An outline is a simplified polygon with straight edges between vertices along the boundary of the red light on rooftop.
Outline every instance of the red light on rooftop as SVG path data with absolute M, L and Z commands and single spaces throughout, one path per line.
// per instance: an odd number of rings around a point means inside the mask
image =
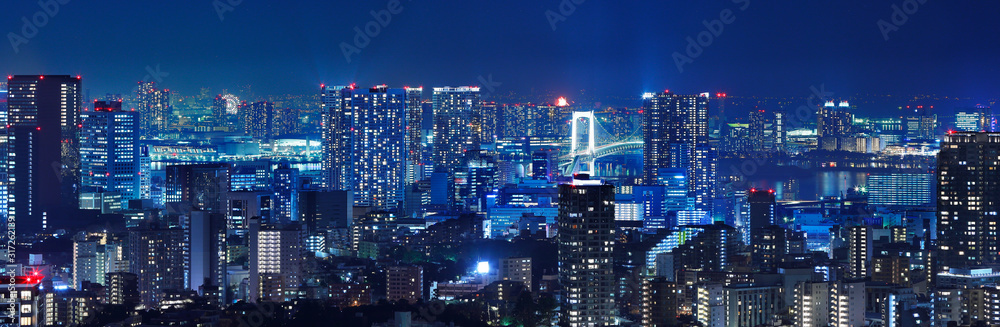
M 44 79 L 44 76 L 43 75 L 38 78 L 40 79 Z
M 42 129 L 40 127 L 36 127 L 36 130 L 40 131 Z
M 78 80 L 81 79 L 81 75 L 77 75 L 76 77 Z
M 751 191 L 752 192 L 756 192 L 756 189 L 755 188 L 751 188 L 750 192 Z
M 771 190 L 768 190 L 768 192 L 773 194 L 775 191 L 773 189 L 769 189 Z
M 556 106 L 563 107 L 568 106 L 568 102 L 566 98 L 564 97 L 560 97 L 557 99 Z

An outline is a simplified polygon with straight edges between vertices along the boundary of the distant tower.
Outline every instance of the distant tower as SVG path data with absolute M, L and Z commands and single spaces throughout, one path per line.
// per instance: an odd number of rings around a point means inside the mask
M 615 294 L 616 286 L 614 275 L 612 254 L 615 241 L 614 233 L 615 197 L 614 186 L 598 180 L 589 180 L 589 176 L 583 175 L 569 183 L 559 185 L 559 211 L 558 218 L 559 230 L 558 237 L 559 277 L 566 301 L 561 305 L 565 316 L 570 326 L 586 326 L 609 325 L 613 323 L 612 319 L 616 316 Z
M 154 82 L 148 81 L 140 81 L 137 93 L 137 98 L 138 110 L 140 114 L 140 129 L 142 134 L 148 138 L 154 137 L 163 132 L 169 127 L 170 119 L 172 115 L 172 108 L 170 105 L 170 99 L 169 90 L 160 90 L 156 88 Z

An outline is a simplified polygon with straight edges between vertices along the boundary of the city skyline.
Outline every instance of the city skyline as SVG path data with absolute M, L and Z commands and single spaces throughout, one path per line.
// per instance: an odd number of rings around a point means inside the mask
M 584 327 L 740 327 L 745 326 L 1000 327 L 1000 85 L 995 3 L 900 0 L 804 2 L 719 1 L 689 2 L 555 0 L 494 2 L 257 2 L 242 0 L 139 3 L 120 1 L 88 4 L 67 0 L 41 0 L 7 5 L 0 14 L 9 44 L 0 48 L 0 136 L 0 215 L 7 246 L 0 249 L 0 275 L 9 292 L 0 292 L 0 325 L 26 327 L 73 326 L 141 326 Z
M 440 4 L 399 1 L 394 14 L 380 16 L 385 26 L 371 12 L 388 12 L 388 1 L 329 10 L 332 3 L 307 10 L 300 4 L 275 5 L 258 3 L 217 1 L 191 7 L 165 3 L 152 6 L 121 2 L 100 9 L 68 2 L 46 17 L 35 33 L 24 33 L 22 17 L 30 22 L 36 13 L 47 13 L 36 3 L 12 3 L 3 14 L 9 40 L 0 52 L 1 74 L 65 73 L 87 77 L 94 92 L 124 93 L 135 80 L 151 80 L 192 95 L 201 87 L 221 89 L 250 84 L 270 94 L 305 94 L 316 85 L 355 80 L 359 85 L 440 86 L 476 85 L 497 87 L 495 92 L 526 93 L 541 88 L 568 95 L 582 89 L 605 99 L 657 91 L 664 86 L 686 86 L 692 89 L 772 96 L 796 96 L 821 83 L 844 94 L 869 92 L 909 94 L 940 93 L 963 97 L 989 98 L 998 96 L 990 76 L 999 63 L 986 54 L 997 50 L 986 15 L 1000 5 L 986 2 L 978 8 L 943 2 L 921 2 L 893 21 L 894 9 L 907 1 L 847 1 L 825 4 L 773 4 L 742 0 L 692 4 L 630 3 L 612 4 L 553 0 L 543 2 Z M 70 29 L 93 16 L 116 16 L 92 27 L 104 40 L 83 37 Z M 697 55 L 687 54 L 688 37 L 695 41 L 703 31 L 722 30 Z M 353 38 L 371 22 L 380 24 L 366 46 L 357 48 Z M 105 51 L 93 42 L 128 45 L 128 51 Z M 732 13 L 732 22 L 709 28 L 725 9 Z M 52 58 L 66 48 L 79 49 L 72 58 Z M 359 51 L 346 60 L 341 44 L 355 46 Z M 389 60 L 402 49 L 410 49 L 408 60 Z M 692 59 L 679 70 L 674 52 Z M 961 25 L 946 25 L 948 18 L 965 17 Z M 761 77 L 782 75 L 760 84 Z M 157 33 L 158 37 L 141 37 L 139 33 Z M 281 61 L 282 69 L 264 64 Z M 313 34 L 325 42 L 311 42 Z M 330 18 L 338 24 L 320 24 Z M 171 23 L 183 17 L 186 24 Z M 781 26 L 798 26 L 792 32 Z

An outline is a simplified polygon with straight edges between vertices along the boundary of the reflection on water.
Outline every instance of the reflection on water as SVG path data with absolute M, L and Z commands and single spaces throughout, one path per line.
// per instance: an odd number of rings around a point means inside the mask
M 824 171 L 790 176 L 751 179 L 753 187 L 775 189 L 778 200 L 815 200 L 827 196 L 840 196 L 845 194 L 848 188 L 865 185 L 867 181 L 867 174 L 862 172 L 838 171 Z

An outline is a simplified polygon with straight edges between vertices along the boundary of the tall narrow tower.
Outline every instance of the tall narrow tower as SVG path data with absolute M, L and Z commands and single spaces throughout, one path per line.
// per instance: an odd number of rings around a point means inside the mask
M 598 180 L 590 180 L 588 175 L 580 175 L 571 182 L 559 185 L 559 211 L 558 218 L 559 230 L 558 237 L 559 279 L 564 288 L 564 301 L 562 308 L 570 326 L 589 326 L 610 325 L 615 314 L 615 283 L 613 270 L 614 228 L 614 186 Z

